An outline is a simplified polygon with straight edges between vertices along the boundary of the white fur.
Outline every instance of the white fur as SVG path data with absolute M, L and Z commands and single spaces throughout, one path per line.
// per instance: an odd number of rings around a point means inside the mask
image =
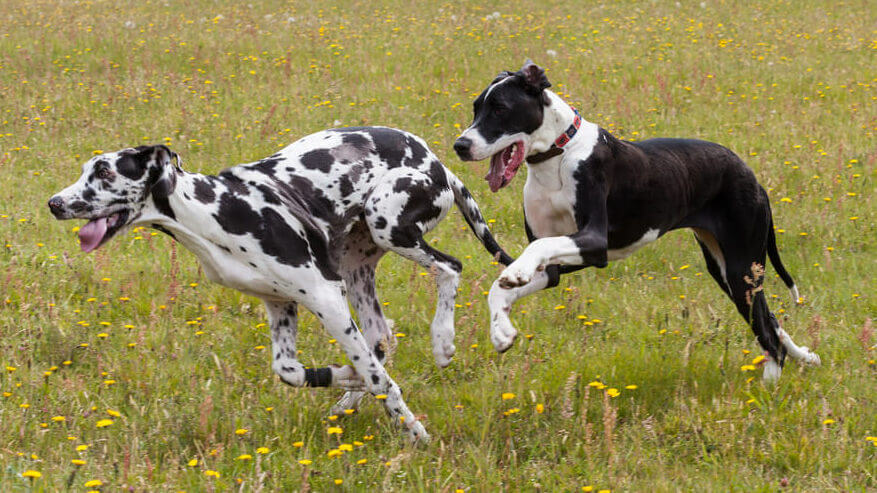
M 623 259 L 627 257 L 645 245 L 655 241 L 658 237 L 660 232 L 659 229 L 649 229 L 639 240 L 624 247 L 617 249 L 611 249 L 607 250 L 607 259 L 611 261 Z

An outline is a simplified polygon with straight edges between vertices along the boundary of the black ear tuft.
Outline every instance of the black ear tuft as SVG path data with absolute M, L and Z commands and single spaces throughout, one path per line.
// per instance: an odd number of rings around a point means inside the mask
M 551 87 L 551 85 L 547 78 L 543 69 L 528 59 L 519 72 L 519 73 L 523 78 L 528 89 L 536 93 L 541 93 L 545 89 Z

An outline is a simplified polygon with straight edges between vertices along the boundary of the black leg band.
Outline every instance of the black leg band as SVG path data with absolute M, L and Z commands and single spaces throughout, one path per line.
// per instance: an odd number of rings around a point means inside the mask
M 327 367 L 312 369 L 314 368 L 305 368 L 305 385 L 312 387 L 327 387 L 331 385 L 332 377 L 331 369 Z

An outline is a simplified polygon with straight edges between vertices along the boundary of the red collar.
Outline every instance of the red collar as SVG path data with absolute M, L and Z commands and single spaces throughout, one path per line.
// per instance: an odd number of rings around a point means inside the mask
M 563 152 L 563 147 L 574 137 L 581 125 L 582 120 L 578 112 L 575 108 L 572 108 L 575 114 L 573 123 L 558 137 L 547 151 L 535 154 L 530 156 L 526 159 L 528 163 L 535 164 L 545 161 Z

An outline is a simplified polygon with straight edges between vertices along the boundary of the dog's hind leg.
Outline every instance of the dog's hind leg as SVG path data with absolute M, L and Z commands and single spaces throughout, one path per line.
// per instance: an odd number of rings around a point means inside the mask
M 306 368 L 297 359 L 296 341 L 297 337 L 297 302 L 281 302 L 265 301 L 271 333 L 273 361 L 272 367 L 284 383 L 297 387 L 307 386 L 318 387 L 333 386 L 358 390 L 364 388 L 364 383 L 352 367 L 348 365 L 342 366 L 335 365 L 319 368 Z
M 454 308 L 462 265 L 457 259 L 433 248 L 424 240 L 423 235 L 433 228 L 447 213 L 453 203 L 453 195 L 450 189 L 438 187 L 428 176 L 416 171 L 397 168 L 387 174 L 381 184 L 376 187 L 366 205 L 366 219 L 375 242 L 380 247 L 394 252 L 425 267 L 434 274 L 438 293 L 436 310 L 431 326 L 433 353 L 437 364 L 441 367 L 448 367 L 455 352 L 454 339 Z

